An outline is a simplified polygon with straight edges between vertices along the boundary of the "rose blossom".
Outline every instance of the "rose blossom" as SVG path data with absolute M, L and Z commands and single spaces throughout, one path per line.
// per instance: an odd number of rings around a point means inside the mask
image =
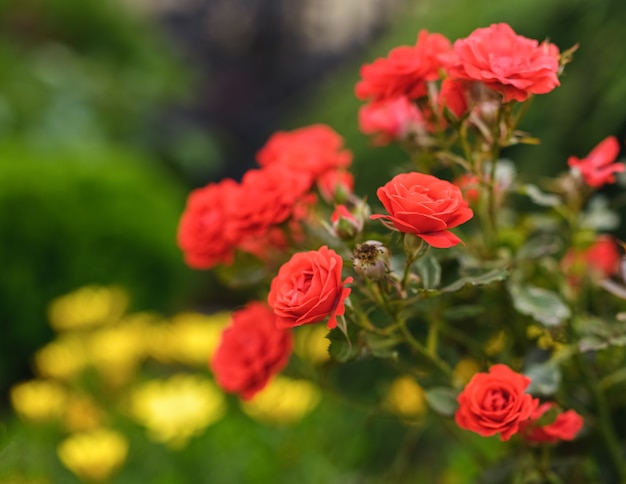
M 448 78 L 443 80 L 439 93 L 438 100 L 439 105 L 446 108 L 458 118 L 461 118 L 468 110 L 469 105 L 468 100 L 468 91 L 466 82 Z
M 433 81 L 439 79 L 439 70 L 442 66 L 439 56 L 450 49 L 450 43 L 448 39 L 439 33 L 430 34 L 425 30 L 421 30 L 415 46 L 402 46 L 392 49 L 386 58 L 378 58 L 373 63 L 362 66 L 360 73 L 362 79 L 356 84 L 355 93 L 360 100 L 371 100 L 375 101 L 403 96 L 415 99 L 426 94 L 426 81 Z
M 305 199 L 310 185 L 310 179 L 307 173 L 285 170 L 279 166 L 271 166 L 263 169 L 249 170 L 244 176 L 240 185 L 240 189 L 232 200 L 230 210 L 231 222 L 242 239 L 264 235 L 274 226 L 288 220 L 297 208 L 301 200 Z
M 568 250 L 561 261 L 561 267 L 564 273 L 569 276 L 569 280 L 572 285 L 578 285 L 584 275 L 589 275 L 593 278 L 598 279 L 603 279 L 617 273 L 619 269 L 620 255 L 617 245 L 612 237 L 607 235 L 600 235 L 591 246 L 585 249 L 571 248 Z
M 405 138 L 414 129 L 420 127 L 425 127 L 425 122 L 422 115 L 416 105 L 411 102 L 406 96 L 400 96 L 396 98 L 391 98 L 380 101 L 372 102 L 361 107 L 359 111 L 359 126 L 361 131 L 365 134 L 375 134 L 374 143 L 378 145 L 385 145 L 395 139 L 400 139 Z
M 593 188 L 599 188 L 605 184 L 611 183 L 615 183 L 615 173 L 625 172 L 626 166 L 622 163 L 614 163 L 619 153 L 620 149 L 619 143 L 614 136 L 609 136 L 597 145 L 586 157 L 582 159 L 572 156 L 568 159 L 568 165 L 573 169 L 579 173 L 586 184 Z
M 307 173 L 311 178 L 311 183 L 328 170 L 348 167 L 352 160 L 352 154 L 347 150 L 342 149 L 343 143 L 342 137 L 328 126 L 321 123 L 289 131 L 280 131 L 273 134 L 257 154 L 257 160 L 260 166 L 265 167 L 277 165 L 286 170 Z
M 225 179 L 218 183 L 212 183 L 202 188 L 194 190 L 189 194 L 185 208 L 179 223 L 177 235 L 178 244 L 183 252 L 186 263 L 191 267 L 198 269 L 208 269 L 220 263 L 232 263 L 233 252 L 237 236 L 232 225 L 228 210 L 239 189 L 237 183 L 229 179 Z
M 455 415 L 455 421 L 461 428 L 475 432 L 484 437 L 500 434 L 500 440 L 505 441 L 520 430 L 520 426 L 530 418 L 538 404 L 538 400 L 525 393 L 526 388 L 530 383 L 530 378 L 515 372 L 505 365 L 497 364 L 491 367 L 488 373 L 479 373 L 475 374 L 457 398 L 459 407 Z
M 241 398 L 247 400 L 251 398 L 266 385 L 273 376 L 285 367 L 289 359 L 293 345 L 293 338 L 291 332 L 276 328 L 274 313 L 265 304 L 258 302 L 251 302 L 245 307 L 233 313 L 230 326 L 226 328 L 222 334 L 220 343 L 210 363 L 210 367 L 214 374 L 217 382 L 225 391 L 239 394 Z
M 448 248 L 458 244 L 462 241 L 449 230 L 469 220 L 473 216 L 473 212 L 468 206 L 467 202 L 463 200 L 461 190 L 456 186 L 449 182 L 430 175 L 413 172 L 398 175 L 378 190 L 376 194 L 390 215 L 372 215 L 370 219 L 384 219 L 383 223 L 390 229 L 415 235 L 434 247 L 441 248 Z
M 276 315 L 276 324 L 278 328 L 289 328 L 306 324 L 319 322 L 328 317 L 327 327 L 331 329 L 337 326 L 336 316 L 343 315 L 345 310 L 344 301 L 351 290 L 344 286 L 352 281 L 351 277 L 341 280 L 342 274 L 343 260 L 336 252 L 323 246 L 319 250 L 296 253 L 280 268 L 277 276 L 272 280 L 268 297 L 268 302 Z
M 522 433 L 525 439 L 532 443 L 554 443 L 564 440 L 566 441 L 573 440 L 583 427 L 583 419 L 578 413 L 573 410 L 569 410 L 558 414 L 552 423 L 541 426 L 537 425 L 542 416 L 556 406 L 552 403 L 543 403 L 533 412 L 528 423 L 523 426 Z
M 534 40 L 516 34 L 508 24 L 500 23 L 477 29 L 466 38 L 457 40 L 454 44 L 452 54 L 443 57 L 450 77 L 481 82 L 495 91 L 502 93 L 504 103 L 513 100 L 524 101 L 532 94 L 545 94 L 560 85 L 557 75 L 559 69 L 558 48 L 552 44 L 545 43 L 541 44 Z

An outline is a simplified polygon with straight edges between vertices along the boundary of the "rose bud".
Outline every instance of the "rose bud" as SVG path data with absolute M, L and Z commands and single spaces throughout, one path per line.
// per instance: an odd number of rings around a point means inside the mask
M 357 245 L 353 253 L 353 268 L 357 273 L 375 281 L 384 279 L 390 271 L 390 265 L 389 250 L 379 241 L 371 240 Z
M 338 205 L 335 209 L 331 216 L 332 230 L 333 235 L 343 240 L 348 240 L 354 238 L 354 236 L 362 230 L 363 226 L 363 221 L 358 219 L 347 209 L 345 205 Z

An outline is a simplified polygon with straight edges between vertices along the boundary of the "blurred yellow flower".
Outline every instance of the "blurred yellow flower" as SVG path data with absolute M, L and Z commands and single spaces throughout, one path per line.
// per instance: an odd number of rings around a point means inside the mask
M 497 355 L 503 351 L 505 347 L 506 343 L 506 336 L 504 331 L 499 331 L 498 333 L 488 340 L 485 346 L 485 353 L 489 356 L 493 356 Z
M 84 340 L 77 336 L 68 334 L 60 337 L 36 352 L 35 357 L 35 362 L 38 372 L 44 376 L 62 380 L 68 380 L 74 378 L 84 369 L 86 362 L 86 358 Z
M 104 417 L 104 413 L 94 402 L 90 396 L 86 395 L 70 395 L 66 402 L 63 418 L 66 429 L 72 432 L 77 432 L 95 429 L 101 425 Z
M 304 416 L 312 411 L 319 403 L 321 396 L 319 388 L 308 381 L 291 379 L 283 376 L 277 376 L 250 401 L 242 401 L 241 405 L 244 412 L 253 418 L 262 421 L 275 424 L 290 424 L 301 420 Z
M 171 330 L 171 345 L 173 359 L 182 363 L 203 366 L 207 365 L 219 343 L 223 329 L 228 325 L 231 315 L 228 311 L 206 316 L 198 313 L 186 313 L 175 316 L 172 320 Z
M 98 429 L 83 433 L 77 433 L 68 437 L 58 446 L 57 451 L 61 462 L 79 478 L 87 481 L 104 482 L 124 463 L 128 450 L 128 444 L 124 436 L 117 432 L 106 429 Z
M 309 325 L 300 327 L 295 333 L 295 353 L 304 360 L 316 365 L 321 365 L 330 359 L 329 351 L 330 340 L 326 338 L 329 329 L 322 325 Z
M 108 382 L 114 386 L 123 384 L 132 378 L 137 364 L 144 355 L 146 328 L 141 324 L 133 324 L 132 320 L 128 322 L 124 322 L 97 330 L 88 339 L 89 359 Z
M 148 429 L 151 438 L 175 448 L 183 447 L 191 437 L 198 434 L 208 426 L 221 418 L 225 411 L 225 400 L 223 395 L 212 383 L 198 376 L 179 374 L 162 381 L 152 381 L 144 384 L 133 392 L 131 399 L 131 413 L 134 418 Z
M 125 292 L 120 288 L 114 287 L 86 286 L 54 300 L 49 307 L 48 316 L 51 326 L 59 331 L 95 326 L 117 321 L 123 315 L 128 303 L 128 298 Z
M 454 369 L 454 380 L 455 386 L 461 387 L 466 385 L 468 383 L 475 373 L 479 372 L 481 369 L 480 365 L 474 360 L 470 358 L 462 358 L 457 364 Z
M 427 408 L 424 389 L 411 377 L 405 375 L 394 380 L 390 386 L 384 402 L 384 405 L 388 410 L 404 419 L 411 421 L 416 419 L 426 412 Z
M 64 387 L 59 383 L 53 381 L 41 380 L 33 380 L 19 384 L 13 387 L 10 392 L 11 403 L 19 415 L 28 420 L 35 422 L 44 422 L 53 420 L 61 416 L 64 409 L 67 396 Z

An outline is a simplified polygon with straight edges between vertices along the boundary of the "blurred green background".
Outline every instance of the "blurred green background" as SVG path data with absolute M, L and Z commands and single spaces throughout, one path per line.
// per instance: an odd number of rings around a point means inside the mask
M 273 131 L 324 121 L 341 133 L 355 156 L 354 172 L 359 193 L 372 195 L 379 181 L 388 178 L 391 167 L 405 159 L 397 147 L 375 148 L 357 129 L 356 114 L 360 104 L 352 94 L 360 65 L 386 53 L 396 45 L 414 43 L 419 29 L 442 33 L 453 40 L 494 22 L 508 22 L 520 35 L 552 41 L 562 49 L 580 45 L 557 91 L 537 98 L 521 127 L 542 139 L 541 145 L 515 148 L 505 154 L 514 159 L 522 176 L 562 171 L 570 154 L 582 156 L 608 134 L 626 137 L 626 3 L 620 0 L 379 0 L 285 2 L 260 0 L 159 2 L 124 0 L 1 0 L 0 9 L 0 389 L 3 429 L 0 439 L 0 478 L 10 479 L 15 466 L 36 482 L 75 482 L 50 451 L 53 436 L 22 425 L 10 415 L 7 400 L 9 387 L 31 376 L 32 353 L 53 337 L 46 318 L 46 306 L 53 298 L 90 283 L 119 284 L 129 291 L 135 310 L 151 310 L 167 315 L 186 309 L 211 309 L 238 304 L 244 296 L 227 291 L 210 275 L 186 269 L 175 243 L 177 222 L 189 190 L 225 176 L 237 177 L 254 163 L 253 154 Z M 276 429 L 255 423 L 236 411 L 181 452 L 165 458 L 161 448 L 134 441 L 138 453 L 115 482 L 136 482 L 141 474 L 153 482 L 435 482 L 423 465 L 444 468 L 464 460 L 434 457 L 426 450 L 430 429 L 413 430 L 391 419 L 380 420 L 340 402 L 326 399 L 318 410 L 293 429 Z M 367 399 L 368 386 L 355 381 L 355 399 Z M 150 468 L 137 460 L 140 454 L 152 462 Z

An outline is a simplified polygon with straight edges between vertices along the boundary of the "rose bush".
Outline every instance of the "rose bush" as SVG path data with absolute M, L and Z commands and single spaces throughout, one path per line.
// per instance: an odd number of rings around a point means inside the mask
M 619 183 L 624 164 L 616 162 L 620 144 L 609 136 L 584 159 L 561 160 L 563 173 L 535 185 L 521 167 L 502 156 L 508 147 L 539 142 L 519 125 L 533 96 L 554 90 L 576 47 L 561 52 L 555 45 L 522 37 L 504 23 L 478 29 L 453 44 L 441 35 L 421 31 L 415 46 L 402 46 L 362 68 L 355 95 L 366 102 L 358 114 L 360 127 L 377 145 L 394 141 L 407 151 L 407 164 L 392 169 L 399 172 L 375 191 L 381 207 L 354 192 L 354 181 L 349 171 L 351 156 L 338 133 L 326 125 L 315 125 L 273 135 L 257 156 L 260 168 L 250 173 L 220 200 L 216 188 L 207 189 L 209 201 L 182 217 L 195 220 L 182 248 L 224 265 L 245 250 L 265 263 L 236 264 L 219 272 L 246 281 L 268 300 L 264 318 L 282 331 L 302 331 L 301 326 L 328 321 L 329 357 L 337 363 L 354 362 L 345 372 L 358 371 L 360 362 L 375 359 L 388 363 L 379 372 L 367 362 L 367 378 L 332 378 L 333 365 L 303 371 L 301 361 L 288 368 L 355 395 L 350 382 L 367 380 L 367 405 L 388 413 L 402 397 L 395 382 L 400 377 L 430 408 L 412 424 L 431 429 L 432 412 L 457 424 L 435 435 L 433 446 L 448 438 L 465 443 L 462 430 L 500 438 L 478 444 L 475 451 L 465 450 L 467 458 L 494 453 L 490 465 L 503 482 L 583 482 L 626 482 L 623 432 L 615 425 L 624 412 L 626 327 L 623 243 L 612 233 L 619 228 L 618 204 L 595 192 L 607 183 Z M 258 356 L 262 377 L 250 379 L 250 358 L 244 363 L 233 352 L 217 371 L 235 377 L 216 376 L 223 386 L 242 381 L 234 391 L 252 395 L 276 369 L 266 370 L 264 356 Z M 480 482 L 491 474 L 480 463 L 467 482 Z M 455 232 L 462 224 L 463 242 Z

